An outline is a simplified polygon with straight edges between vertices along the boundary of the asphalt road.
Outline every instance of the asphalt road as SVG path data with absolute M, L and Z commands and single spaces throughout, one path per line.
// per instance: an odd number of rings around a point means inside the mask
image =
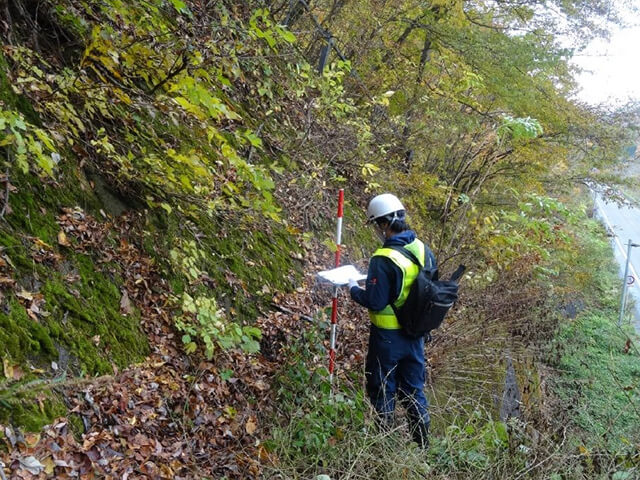
M 620 277 L 624 275 L 628 247 L 627 244 L 629 240 L 640 245 L 640 209 L 630 206 L 621 206 L 613 202 L 607 202 L 597 193 L 595 199 L 596 214 L 603 222 L 612 234 L 611 241 L 618 262 L 620 266 Z M 640 247 L 635 247 L 631 249 L 629 270 L 627 279 L 629 298 L 635 299 L 635 309 L 628 313 L 633 314 L 633 320 L 636 331 L 640 333 L 640 275 Z

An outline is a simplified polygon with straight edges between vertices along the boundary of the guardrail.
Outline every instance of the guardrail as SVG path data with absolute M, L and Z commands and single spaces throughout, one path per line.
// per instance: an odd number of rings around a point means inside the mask
M 634 283 L 636 280 L 634 276 L 629 276 L 629 271 L 631 252 L 632 248 L 636 247 L 640 247 L 640 244 L 633 243 L 631 239 L 629 239 L 627 245 L 628 246 L 627 251 L 626 259 L 625 272 L 623 278 L 623 286 L 621 300 L 620 312 L 618 322 L 618 326 L 621 326 L 625 310 L 627 297 L 628 286 Z

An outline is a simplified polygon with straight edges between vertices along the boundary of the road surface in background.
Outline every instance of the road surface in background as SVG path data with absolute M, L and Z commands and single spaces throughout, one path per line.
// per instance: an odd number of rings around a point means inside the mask
M 600 194 L 595 193 L 595 210 L 597 215 L 613 235 L 611 241 L 620 269 L 620 278 L 624 275 L 628 247 L 627 243 L 630 239 L 634 243 L 640 244 L 640 209 L 632 206 L 620 205 L 614 202 L 606 202 Z M 636 331 L 640 333 L 640 279 L 638 275 L 640 271 L 640 247 L 633 247 L 631 251 L 628 278 L 628 296 L 634 299 L 635 307 L 633 311 L 627 313 L 626 321 L 631 313 Z M 619 290 L 622 291 L 622 282 Z

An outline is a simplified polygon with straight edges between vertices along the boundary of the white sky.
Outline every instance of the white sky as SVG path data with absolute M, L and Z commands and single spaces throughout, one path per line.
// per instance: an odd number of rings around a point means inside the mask
M 624 103 L 629 99 L 640 100 L 640 25 L 628 28 L 615 30 L 612 34 L 610 41 L 598 40 L 593 41 L 587 49 L 574 57 L 573 62 L 585 71 L 577 77 L 581 90 L 577 95 L 579 99 L 591 104 L 606 103 L 616 105 Z

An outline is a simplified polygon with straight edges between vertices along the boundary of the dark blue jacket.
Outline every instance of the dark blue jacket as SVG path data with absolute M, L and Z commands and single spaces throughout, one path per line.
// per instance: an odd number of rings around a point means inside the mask
M 370 261 L 365 289 L 353 286 L 350 290 L 351 299 L 370 310 L 376 311 L 380 311 L 397 299 L 401 291 L 403 277 L 402 272 L 398 266 L 393 263 L 389 258 L 380 256 L 373 256 Z M 384 243 L 383 247 L 389 247 L 394 245 L 401 246 L 407 245 L 415 240 L 416 234 L 411 230 L 406 230 L 387 239 Z

